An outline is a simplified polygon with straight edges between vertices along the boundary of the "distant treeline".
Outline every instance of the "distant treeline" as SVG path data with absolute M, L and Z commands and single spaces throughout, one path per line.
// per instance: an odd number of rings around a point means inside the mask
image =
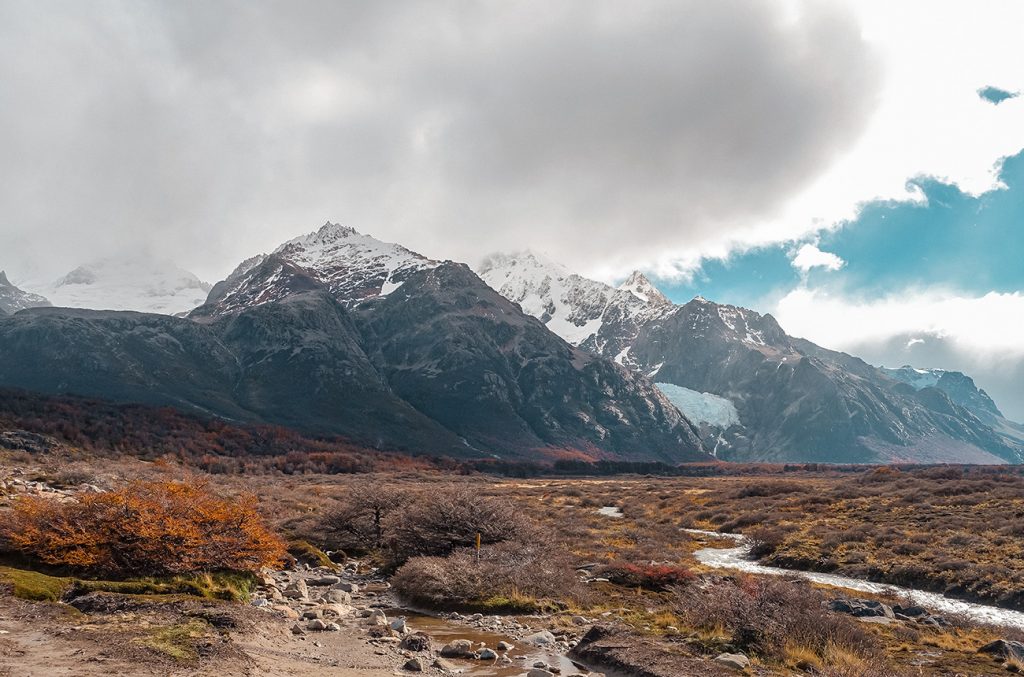
M 307 473 L 344 474 L 415 470 L 462 474 L 489 474 L 514 478 L 631 475 L 674 477 L 749 476 L 797 473 L 860 473 L 874 468 L 881 472 L 889 469 L 978 474 L 1024 473 L 1024 466 L 839 465 L 816 463 L 762 464 L 717 462 L 674 465 L 661 462 L 561 459 L 546 462 L 520 459 L 460 459 L 372 449 L 343 439 L 319 439 L 281 426 L 232 424 L 221 419 L 184 413 L 171 407 L 123 404 L 71 395 L 52 396 L 11 389 L 0 389 L 0 430 L 21 430 L 53 438 L 69 447 L 102 456 L 132 456 L 146 460 L 171 459 L 216 474 Z

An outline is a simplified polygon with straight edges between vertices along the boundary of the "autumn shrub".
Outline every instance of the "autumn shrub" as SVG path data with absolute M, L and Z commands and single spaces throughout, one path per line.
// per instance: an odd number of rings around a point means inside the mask
M 479 560 L 474 549 L 460 549 L 447 556 L 421 556 L 410 559 L 399 569 L 392 580 L 395 591 L 405 600 L 419 606 L 436 609 L 475 610 L 493 612 L 529 612 L 537 610 L 543 600 L 580 601 L 586 596 L 586 590 L 579 580 L 569 556 L 538 544 L 505 542 L 480 549 Z
M 823 609 L 824 596 L 805 582 L 796 582 L 768 577 L 745 577 L 738 579 L 722 579 L 703 586 L 687 586 L 676 590 L 673 612 L 694 627 L 723 628 L 731 634 L 731 642 L 740 649 L 779 660 L 786 645 L 803 647 L 821 656 L 836 648 L 860 654 L 871 654 L 875 643 L 852 619 Z
M 455 485 L 447 487 L 428 487 L 410 498 L 402 510 L 394 512 L 387 522 L 383 548 L 387 566 L 395 569 L 413 556 L 446 556 L 458 549 L 474 546 L 478 533 L 483 546 L 514 540 L 520 542 L 529 541 L 535 529 L 530 521 L 519 515 L 511 502 L 483 495 L 469 487 Z
M 686 584 L 695 578 L 695 574 L 688 568 L 674 565 L 662 564 L 640 564 L 625 562 L 614 562 L 597 570 L 597 575 L 606 578 L 613 583 L 627 587 L 659 591 Z
M 89 575 L 122 577 L 144 575 L 167 575 L 221 570 L 252 571 L 277 563 L 284 554 L 284 544 L 267 529 L 256 510 L 254 498 L 226 500 L 211 494 L 202 483 L 136 482 L 116 491 L 82 495 L 77 501 L 65 503 L 34 497 L 18 499 L 10 516 L 0 527 L 0 532 L 8 547 L 36 561 Z

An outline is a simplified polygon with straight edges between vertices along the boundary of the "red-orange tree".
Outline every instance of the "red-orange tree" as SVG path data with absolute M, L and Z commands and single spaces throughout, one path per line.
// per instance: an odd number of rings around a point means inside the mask
M 160 482 L 137 482 L 117 491 L 85 495 L 75 502 L 64 503 L 28 496 L 16 502 L 11 519 L 0 525 L 3 537 L 17 551 L 51 565 L 61 565 L 98 575 L 159 575 L 223 570 L 252 571 L 277 563 L 285 553 L 283 542 L 267 528 L 255 508 L 253 497 L 225 500 L 212 494 L 201 483 Z

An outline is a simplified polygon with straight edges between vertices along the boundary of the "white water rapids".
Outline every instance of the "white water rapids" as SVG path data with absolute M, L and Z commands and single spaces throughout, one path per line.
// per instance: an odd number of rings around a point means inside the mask
M 977 622 L 1024 629 L 1024 612 L 958 600 L 941 594 L 825 573 L 778 568 L 763 565 L 749 558 L 751 546 L 743 535 L 690 529 L 683 529 L 685 533 L 712 538 L 729 538 L 737 544 L 734 548 L 704 548 L 696 551 L 694 555 L 698 561 L 709 567 L 731 569 L 762 575 L 783 575 L 803 578 L 815 583 L 858 591 L 904 597 L 933 612 L 962 614 Z

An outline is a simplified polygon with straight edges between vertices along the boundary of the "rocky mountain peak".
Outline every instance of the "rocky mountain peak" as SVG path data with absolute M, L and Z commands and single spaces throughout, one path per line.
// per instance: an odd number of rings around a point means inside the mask
M 653 283 L 642 273 L 638 270 L 634 270 L 631 274 L 617 289 L 627 291 L 645 303 L 652 305 L 668 305 L 672 302 L 661 293 Z
M 0 271 L 0 315 L 14 313 L 21 310 L 33 307 L 43 307 L 52 305 L 45 297 L 21 290 L 10 282 L 4 271 Z

